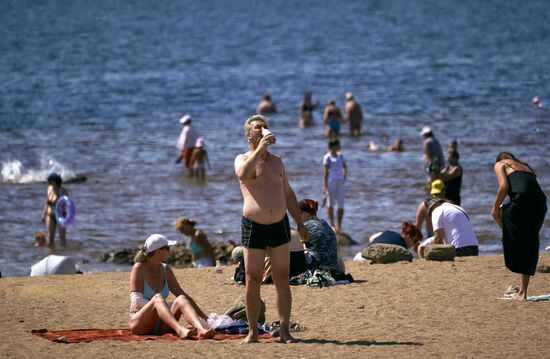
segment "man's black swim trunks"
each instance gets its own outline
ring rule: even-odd
[[[285,214],[284,218],[279,222],[266,225],[257,223],[243,216],[241,220],[242,236],[242,246],[255,249],[265,249],[269,247],[273,248],[290,242],[290,228],[288,216]]]

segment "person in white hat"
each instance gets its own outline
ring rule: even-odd
[[[130,278],[130,311],[129,326],[132,333],[140,335],[159,334],[174,332],[182,339],[187,339],[194,336],[201,338],[212,338],[215,333],[206,323],[207,317],[190,296],[184,292],[170,267],[164,263],[168,256],[170,246],[175,245],[178,241],[168,239],[160,234],[153,234],[147,238],[143,247],[135,256]],[[193,328],[188,329],[180,325],[178,321],[182,315]],[[173,302],[166,302],[170,292],[177,298]]]
[[[348,121],[350,128],[350,136],[357,137],[361,135],[361,128],[363,120],[363,113],[360,105],[355,100],[354,96],[352,92],[348,92],[344,95],[346,100],[345,111],[344,122]]]
[[[179,121],[183,126],[182,130],[178,139],[176,146],[180,151],[180,156],[176,162],[180,162],[183,158],[186,170],[186,174],[189,175],[191,174],[191,156],[197,140],[200,136],[199,132],[191,125],[192,119],[190,115],[186,114]]]
[[[542,106],[540,98],[537,96],[535,96],[532,101],[533,107],[537,108],[541,108]]]
[[[211,169],[207,151],[204,145],[204,141],[203,137],[199,137],[196,142],[192,154],[190,164],[194,178],[200,181],[205,181],[206,177],[206,165],[208,165],[208,168]]]
[[[433,132],[430,127],[422,127],[420,134],[424,140],[423,148],[424,164],[424,170],[427,175],[426,182],[426,192],[429,194],[431,187],[431,183],[445,166],[445,160],[441,146],[438,140],[434,136]]]

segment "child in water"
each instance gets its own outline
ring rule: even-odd
[[[205,163],[208,164],[208,167],[211,171],[211,167],[209,161],[207,152],[204,148],[204,139],[201,137],[199,137],[196,142],[195,147],[191,156],[191,162],[190,160],[192,171],[192,176],[196,179],[200,181],[205,181]]]

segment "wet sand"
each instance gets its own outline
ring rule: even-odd
[[[52,330],[94,328],[127,328],[129,273],[92,273],[81,275],[38,277],[10,277],[0,279],[0,321],[5,336],[0,342],[0,352],[4,358],[50,358],[73,357],[85,358],[176,357],[288,357],[305,358],[328,357],[486,357],[497,358],[520,355],[532,358],[547,358],[550,345],[550,302],[517,302],[498,299],[510,284],[519,284],[518,276],[505,269],[502,256],[459,258],[452,262],[436,262],[420,261],[383,265],[347,262],[348,270],[358,282],[320,289],[303,286],[293,287],[293,321],[308,327],[305,331],[293,333],[300,343],[286,345],[278,343],[274,339],[243,347],[237,340],[213,341],[147,341],[135,342],[101,341],[77,344],[59,344],[31,335],[31,329],[46,328]],[[216,285],[214,269],[175,269],[176,276],[185,290],[193,296],[206,313],[225,311],[243,291],[244,287],[228,283],[235,267],[225,267],[226,285]],[[538,273],[531,281],[529,296],[550,293],[550,274]],[[261,288],[267,307],[267,322],[277,321],[274,286]],[[550,265],[550,253],[543,253],[538,263]]]

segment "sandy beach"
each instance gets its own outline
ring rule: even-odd
[[[10,277],[0,279],[0,322],[7,335],[0,342],[0,351],[3,358],[49,358],[72,357],[84,358],[199,357],[294,357],[298,358],[337,357],[486,357],[497,358],[520,355],[532,358],[547,358],[550,344],[550,302],[518,302],[498,299],[510,284],[518,284],[518,276],[505,269],[502,256],[480,257],[458,258],[453,262],[416,261],[382,265],[347,262],[348,271],[357,279],[355,283],[319,289],[302,286],[293,287],[293,306],[292,321],[308,327],[305,331],[294,333],[301,342],[288,345],[280,344],[273,339],[257,344],[244,346],[237,340],[170,341],[160,340],[135,342],[103,341],[75,344],[60,344],[32,335],[30,330],[44,328],[51,330],[97,328],[127,328],[129,273],[92,273],[81,275],[36,277]],[[234,267],[225,267],[226,284],[215,285],[214,269],[175,269],[176,276],[186,291],[193,296],[206,313],[226,311],[245,288],[229,281]],[[550,274],[537,273],[531,282],[529,295],[550,293]],[[263,286],[262,290],[267,306],[267,322],[276,321],[274,286]],[[550,264],[550,253],[543,253],[538,264]]]

